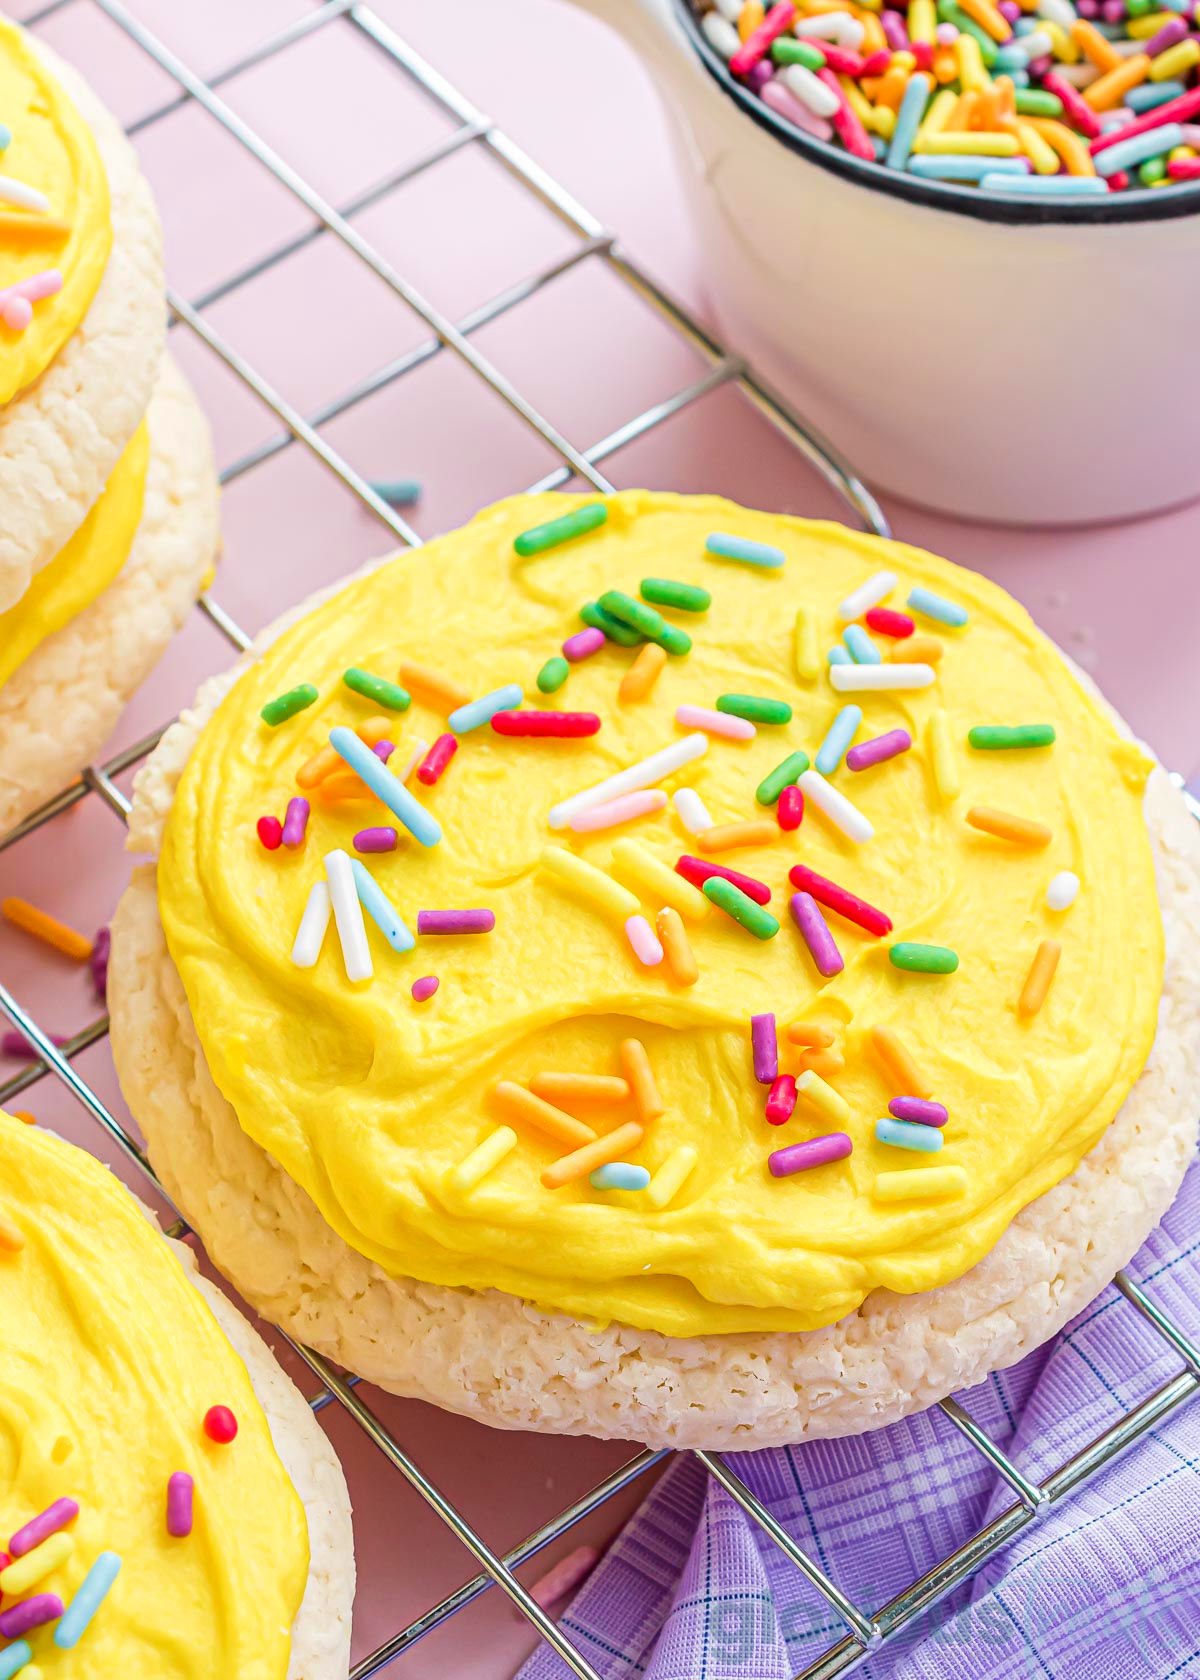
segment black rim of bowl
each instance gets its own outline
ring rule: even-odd
[[[1105,195],[1088,195],[1074,201],[1051,198],[1037,199],[964,187],[955,183],[924,180],[856,156],[795,128],[737,80],[704,36],[690,0],[675,0],[675,7],[705,69],[754,122],[810,162],[861,187],[934,209],[992,222],[1029,225],[1068,224],[1104,225],[1128,222],[1168,220],[1195,213],[1200,206],[1200,182],[1182,183],[1167,189],[1141,188]]]

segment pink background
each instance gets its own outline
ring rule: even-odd
[[[647,74],[622,43],[570,6],[547,0],[457,0],[453,7],[382,0],[377,11],[602,219],[657,276],[703,313],[705,262],[683,219],[656,93]],[[1170,766],[1191,777],[1200,764],[1193,722],[1199,701],[1197,507],[1138,524],[1063,534],[974,528],[895,503],[888,508],[897,535],[981,568],[1007,585],[1103,688]],[[479,333],[474,342],[581,448],[699,375],[700,360],[594,259]],[[343,17],[222,88],[232,107],[337,205],[445,137],[452,125]],[[328,426],[327,439],[367,476],[418,477],[427,491],[411,520],[425,536],[457,524],[485,501],[533,482],[557,463],[543,444],[453,357],[443,353]],[[422,322],[332,238],[326,235],[209,310],[210,323],[305,415],[429,336]],[[440,310],[455,318],[571,250],[572,236],[476,146],[468,146],[356,218],[356,225]],[[249,630],[390,544],[387,531],[299,446],[240,477],[225,495],[225,556],[213,594]],[[143,164],[160,197],[171,286],[190,300],[310,225],[308,213],[202,111],[187,104],[137,137]],[[510,1546],[630,1455],[623,1445],[499,1435],[419,1405],[376,1394],[371,1401],[431,1478],[496,1547]],[[354,1654],[361,1656],[475,1572],[466,1553],[334,1407],[322,1415],[346,1464],[355,1501],[360,1580]],[[733,390],[723,390],[615,457],[603,468],[617,483],[722,490],[750,503],[800,512],[838,513],[834,500]],[[119,823],[93,798],[0,856],[0,892],[24,894],[90,932],[108,917],[128,870]],[[41,36],[81,67],[125,122],[174,97],[177,87],[89,0],[74,0],[40,26]],[[203,6],[132,0],[132,12],[200,74],[211,75],[308,10],[299,0],[207,0]],[[469,1680],[508,1675],[532,1641],[498,1594],[492,1593],[401,1658],[389,1672],[413,1676],[450,1672]],[[85,976],[0,926],[0,976],[55,1032],[76,1032],[96,1011]],[[277,432],[279,424],[184,327],[171,342],[207,405],[223,467]],[[128,712],[113,747],[135,740],[188,702],[199,678],[229,663],[228,647],[198,613]],[[111,1159],[112,1150],[49,1079],[17,1102]],[[523,1572],[527,1580],[579,1541],[607,1536],[637,1493],[615,1502]],[[82,1075],[124,1116],[104,1043],[77,1058]],[[1037,403],[1053,450],[1053,402],[1048,392]],[[987,400],[964,381],[963,402]]]

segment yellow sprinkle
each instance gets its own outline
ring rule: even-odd
[[[936,40],[936,28],[937,18],[934,0],[910,0],[907,13],[907,32],[912,41],[932,46]]]
[[[991,79],[984,65],[979,42],[964,30],[956,39],[953,45],[959,68],[959,79],[963,90],[981,92],[990,85]]]
[[[939,709],[932,712],[927,723],[926,740],[935,787],[939,797],[944,803],[948,803],[957,797],[961,789],[959,768],[950,734],[949,723],[946,711]]]
[[[848,76],[839,74],[838,81],[852,109],[866,128],[870,129],[874,120],[873,114],[874,108],[856,83]]]
[[[548,845],[541,854],[541,866],[559,882],[623,924],[630,917],[640,913],[640,905],[636,896],[598,868],[560,847]]]
[[[1122,27],[1128,38],[1142,40],[1152,38],[1168,22],[1173,20],[1175,14],[1163,11],[1124,21]]]
[[[20,898],[10,897],[0,902],[0,911],[9,922],[77,962],[87,961],[92,951],[92,941],[48,913]]]
[[[936,637],[926,634],[917,634],[910,638],[898,641],[890,649],[887,656],[890,663],[916,663],[937,664],[942,657],[944,650],[942,642]]]
[[[1043,940],[1039,946],[1028,973],[1018,1004],[1019,1015],[1029,1017],[1038,1013],[1044,1002],[1057,968],[1062,948],[1059,942],[1052,940]]]
[[[1016,125],[1016,133],[1022,149],[1032,162],[1035,173],[1042,175],[1053,175],[1058,173],[1058,157],[1055,151],[1043,136],[1029,123],[1018,121]]]
[[[848,1122],[851,1117],[851,1110],[845,1099],[818,1074],[810,1069],[799,1075],[796,1082],[797,1096],[805,1098],[831,1121],[841,1124]]]
[[[711,904],[698,889],[636,840],[625,838],[613,844],[611,859],[614,873],[675,910],[682,916],[694,921],[704,920],[711,912]]]
[[[645,698],[653,688],[667,660],[666,650],[657,644],[646,642],[620,681],[617,698],[623,703],[635,702]]]
[[[797,679],[803,682],[812,682],[820,675],[820,666],[815,617],[807,608],[801,608],[797,611],[794,631],[793,652],[794,666]]]
[[[31,1551],[8,1565],[0,1574],[0,1592],[7,1596],[20,1597],[65,1562],[74,1553],[75,1541],[72,1535],[60,1532],[50,1536]]]
[[[919,151],[927,138],[944,131],[957,103],[958,97],[954,91],[948,88],[941,88],[933,98],[918,130],[914,143],[914,151]]]
[[[875,104],[870,107],[870,120],[866,127],[884,140],[890,140],[894,134],[897,112],[885,104]]]
[[[644,1127],[636,1122],[626,1122],[607,1134],[556,1160],[543,1170],[540,1181],[546,1188],[555,1189],[584,1177],[596,1168],[621,1159],[640,1144],[644,1136]]]
[[[1019,155],[1020,147],[1016,135],[1005,132],[972,131],[935,134],[925,142],[924,150],[929,155],[937,156],[956,155],[971,155],[989,157],[1013,157]]]
[[[660,1211],[669,1205],[693,1171],[698,1159],[697,1149],[687,1143],[676,1146],[655,1172],[644,1194],[651,1206]]]
[[[1200,61],[1200,44],[1193,39],[1185,39],[1153,58],[1148,79],[1154,83],[1181,77]]]
[[[881,1172],[875,1178],[872,1194],[876,1200],[889,1202],[954,1197],[964,1193],[968,1186],[967,1174],[961,1166],[946,1165],[935,1167],[905,1169]]]
[[[1052,55],[1060,64],[1077,64],[1082,56],[1079,46],[1068,34],[1059,23],[1043,18],[1039,18],[1039,30],[1049,35],[1052,43]]]

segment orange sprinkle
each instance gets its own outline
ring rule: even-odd
[[[11,1110],[12,1117],[25,1124],[30,1125],[36,1125],[37,1121],[35,1116],[31,1112],[22,1110]]]
[[[738,17],[737,26],[740,41],[745,42],[764,20],[764,7],[760,0],[745,0]]]
[[[1079,176],[1094,176],[1096,172],[1092,156],[1085,142],[1062,122],[1051,118],[1025,117],[1025,122],[1044,138],[1061,160],[1068,174]]]
[[[376,797],[353,771],[346,771],[328,775],[312,790],[321,803],[331,803],[373,801]]]
[[[626,1102],[631,1094],[629,1083],[622,1077],[545,1071],[530,1079],[529,1088],[538,1097],[558,1106],[574,1104]]]
[[[1043,940],[1039,946],[1030,967],[1018,1004],[1018,1014],[1028,1017],[1037,1014],[1044,1002],[1058,965],[1062,948],[1059,942],[1052,940]]]
[[[778,838],[780,831],[774,822],[764,821],[751,821],[713,827],[703,832],[698,838],[699,849],[707,853],[718,853],[745,847],[771,844]]]
[[[826,1049],[834,1044],[834,1034],[826,1028],[811,1023],[797,1022],[785,1028],[785,1036],[792,1043],[815,1049]]]
[[[93,950],[92,941],[48,913],[20,898],[10,897],[0,902],[0,911],[9,922],[78,963],[87,961]]]
[[[598,1138],[551,1163],[541,1174],[541,1182],[545,1187],[554,1189],[583,1178],[598,1167],[620,1159],[639,1145],[644,1137],[644,1127],[636,1122],[626,1122],[609,1133]]]
[[[325,745],[297,771],[296,782],[302,788],[314,787],[346,763],[331,745]],[[368,746],[373,747],[381,741],[389,738],[389,732],[396,724],[383,717],[373,717],[356,726],[355,733]]]
[[[814,1049],[805,1050],[801,1058],[802,1070],[810,1070],[824,1079],[828,1079],[844,1071],[845,1067],[845,1057],[837,1048]]]
[[[1013,33],[1011,26],[990,0],[959,0],[960,9],[976,23],[999,45],[1010,39]]]
[[[999,128],[1002,115],[1001,104],[1001,93],[997,84],[980,91],[973,115],[972,128],[993,133]]]
[[[888,50],[888,43],[879,18],[871,12],[859,11],[858,18],[864,30],[861,52],[865,58],[878,51]],[[844,4],[840,9],[845,11]]]
[[[969,89],[960,94],[958,100],[945,125],[946,132],[958,132],[968,130],[972,125],[973,116],[979,102],[980,95],[977,90]]]
[[[934,74],[939,87],[945,86],[957,79],[958,71],[957,57],[952,49],[944,48],[935,53],[933,63]]]
[[[1119,61],[1119,66],[1100,77],[1083,91],[1084,100],[1095,112],[1104,112],[1115,109],[1122,105],[1128,91],[1145,81],[1151,68],[1152,61],[1144,52]]]
[[[399,667],[399,681],[418,698],[432,708],[447,714],[470,701],[472,697],[471,693],[441,673],[424,666],[404,660]]]
[[[0,1250],[11,1252],[19,1252],[25,1245],[25,1235],[15,1223],[0,1211]]]
[[[911,1095],[923,1098],[932,1096],[932,1086],[918,1068],[906,1047],[892,1028],[877,1026],[870,1029],[869,1037],[884,1071],[892,1082],[894,1095]]]
[[[1120,67],[1126,62],[1107,39],[1086,19],[1077,18],[1069,30],[1070,37],[1092,63],[1104,74]]]
[[[680,985],[689,986],[695,984],[698,978],[698,969],[682,919],[676,910],[668,906],[658,911],[656,918],[656,930],[663,947],[666,963],[673,979]]]
[[[658,1090],[648,1055],[643,1044],[637,1039],[629,1038],[621,1042],[619,1053],[622,1069],[630,1086],[642,1121],[647,1122],[659,1117],[666,1111]]]
[[[666,650],[657,644],[648,642],[643,646],[623,677],[619,686],[618,695],[620,702],[627,703],[641,700],[649,694],[667,660]]]
[[[1015,815],[984,807],[972,807],[966,814],[966,822],[977,829],[1015,844],[1033,848],[1041,848],[1049,844],[1053,832],[1043,824]]]
[[[568,1114],[512,1081],[501,1081],[493,1087],[491,1094],[495,1106],[507,1118],[535,1129],[561,1143],[577,1147],[594,1139],[596,1135],[594,1128]]]
[[[881,78],[875,96],[875,104],[897,112],[908,82],[910,72],[902,66],[898,66],[893,64]]]
[[[34,213],[28,214],[17,211],[0,212],[0,243],[62,243],[71,233],[73,224],[62,219]]]
[[[891,662],[935,664],[940,661],[944,651],[943,643],[933,635],[919,635],[898,642],[889,649],[887,657]]]

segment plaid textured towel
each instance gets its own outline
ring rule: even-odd
[[[860,1666],[858,1672],[875,1680],[1168,1680],[1200,1672],[1200,1406],[1185,1405],[1123,1457],[1030,1525],[983,1571]],[[845,1633],[844,1624],[693,1457],[676,1459],[578,1594],[561,1626],[606,1680],[789,1680]],[[1013,1502],[1013,1492],[936,1408],[899,1425],[862,1437],[728,1457],[729,1461],[800,1545],[860,1609],[874,1611]],[[1111,1286],[1052,1344],[958,1398],[1027,1476],[1040,1481],[1131,1407],[1182,1370],[1181,1360]],[[1200,1337],[1200,1166],[1196,1164],[1172,1210],[1127,1270],[1194,1342]],[[544,1646],[523,1669],[521,1680],[560,1680],[568,1669]]]

